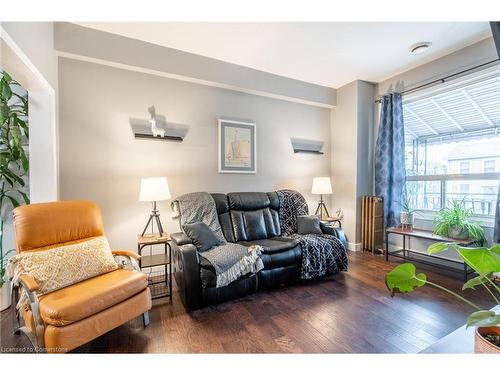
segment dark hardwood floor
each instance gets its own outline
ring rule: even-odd
[[[174,292],[173,303],[164,302],[156,303],[150,313],[151,323],[147,328],[142,328],[142,320],[138,318],[77,349],[76,353],[213,353],[283,353],[417,353],[463,324],[471,308],[443,293],[430,287],[424,287],[410,295],[401,295],[391,298],[384,284],[384,276],[396,263],[386,263],[381,255],[357,252],[350,252],[349,271],[326,280],[305,283],[257,293],[249,297],[188,313],[184,309],[178,294]],[[11,335],[11,317],[9,311],[1,313],[1,347],[18,347],[29,346],[29,341],[23,336]],[[461,291],[461,275],[445,274],[435,268],[416,266],[420,270],[425,272],[430,280],[437,282],[455,291]],[[486,293],[466,291],[465,295],[475,302],[490,309],[494,304]]]

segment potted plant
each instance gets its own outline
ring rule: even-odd
[[[435,226],[434,233],[438,235],[459,239],[471,239],[481,247],[485,241],[485,235],[483,229],[478,222],[471,220],[471,218],[474,214],[473,210],[465,207],[464,201],[453,200],[450,207],[443,208],[438,212],[434,222]]]
[[[414,214],[415,210],[412,207],[412,203],[410,197],[406,194],[400,203],[401,204],[400,219],[401,226],[404,228],[412,229],[414,224]]]
[[[10,286],[5,274],[5,268],[8,255],[15,250],[5,251],[3,246],[4,238],[5,220],[10,214],[13,207],[19,206],[20,202],[29,203],[29,198],[25,191],[25,178],[28,174],[29,166],[28,157],[24,148],[29,138],[28,125],[28,100],[27,95],[21,95],[20,84],[16,81],[5,71],[0,71],[0,302],[0,311],[10,306]]]
[[[404,263],[397,266],[386,275],[385,281],[392,297],[396,293],[409,293],[419,287],[426,285],[434,287],[448,293],[472,307],[475,311],[467,318],[467,327],[476,327],[475,342],[475,353],[500,353],[500,315],[490,310],[481,307],[460,295],[444,287],[430,281],[424,273],[416,273],[416,267],[411,263]],[[456,244],[440,243],[435,243],[428,248],[428,254],[434,254],[439,253],[451,247],[456,251],[462,260],[479,275],[467,281],[463,286],[462,290],[479,287],[485,288],[498,306],[500,303],[500,288],[495,282],[493,278],[494,273],[500,272],[500,245],[496,245],[489,248],[482,247],[478,248],[465,248]]]

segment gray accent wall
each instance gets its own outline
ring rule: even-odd
[[[332,211],[337,208],[342,208],[344,212],[343,228],[347,237],[350,250],[359,250],[361,239],[361,196],[366,195],[371,195],[373,188],[373,149],[372,151],[374,122],[373,111],[373,101],[375,89],[375,84],[358,80],[342,87],[337,90],[337,106],[332,110],[331,123],[331,144],[332,150],[331,173],[333,194],[332,195]]]
[[[308,102],[314,105],[330,107],[335,106],[336,96],[335,89],[289,78],[230,63],[146,42],[69,23],[57,22],[55,26],[55,49],[61,54],[101,60],[109,63],[122,64],[132,68],[148,70],[171,75],[183,80],[203,82],[207,85],[230,88],[240,91],[257,93],[267,96],[276,96],[287,100]]]
[[[221,192],[242,191],[270,191],[282,188],[296,189],[305,195],[309,203],[310,210],[314,211],[319,197],[310,195],[312,177],[330,175],[330,109],[295,103],[121,69],[65,58],[59,58],[60,115],[60,199],[89,199],[98,203],[103,212],[105,228],[113,248],[136,248],[136,235],[141,232],[150,212],[150,204],[138,202],[140,177],[167,176],[172,196],[197,191]],[[257,174],[218,174],[217,118],[255,122],[257,127]],[[147,123],[149,116],[147,109],[154,103],[158,116],[165,116],[169,129],[186,133],[184,142],[180,143],[151,140],[135,140],[131,128],[131,123]],[[324,155],[294,154],[290,138],[311,139],[325,142]],[[160,202],[160,207],[163,223],[169,233],[178,230],[178,224],[171,218],[170,202]]]

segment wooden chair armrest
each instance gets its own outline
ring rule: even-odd
[[[128,250],[113,250],[112,253],[113,255],[118,256],[126,256],[134,259],[137,261],[142,257],[138,254],[132,251]]]
[[[39,285],[33,277],[26,274],[24,274],[19,277],[19,280],[20,284],[30,292],[34,292],[39,289]]]

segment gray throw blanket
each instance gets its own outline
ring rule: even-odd
[[[281,190],[277,192],[280,204],[279,209],[279,218],[283,236],[293,238],[299,241],[302,251],[302,256],[301,279],[308,279],[347,270],[348,261],[345,247],[335,236],[324,234],[313,234],[301,235],[297,234],[297,216],[308,214],[308,210],[307,203],[302,195],[296,191],[288,190]]]
[[[260,255],[262,250],[260,246],[253,246],[249,248],[238,244],[226,242],[218,218],[215,202],[210,194],[202,192],[185,194],[177,198],[179,205],[181,230],[185,224],[200,222],[205,223],[216,235],[223,244],[215,247],[207,251],[197,254],[210,262],[213,266],[216,272],[216,287],[222,287],[228,285],[240,277],[249,273],[255,273],[264,268]]]

